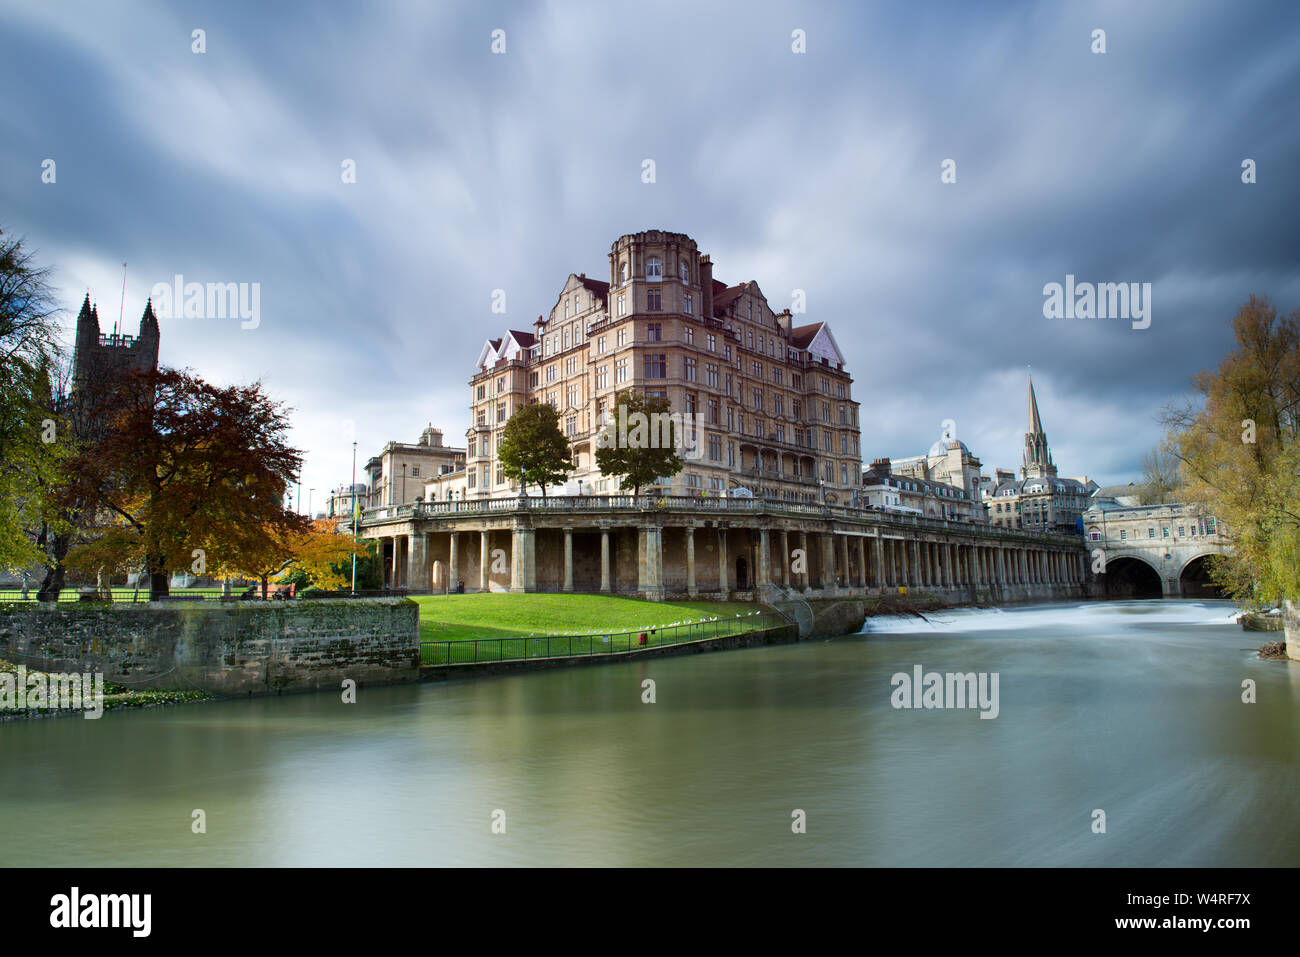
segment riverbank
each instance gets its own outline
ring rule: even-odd
[[[212,700],[217,696],[198,690],[174,690],[132,689],[120,684],[105,681],[103,685],[103,708],[104,712],[149,708]],[[52,705],[15,707],[0,703],[0,722],[48,717],[67,716],[83,717],[88,710],[83,696],[82,707],[74,707],[71,692],[60,691],[58,703]],[[25,682],[25,689],[42,688],[42,700],[48,700],[45,689],[58,688],[64,684],[50,673],[32,669],[23,669],[9,661],[0,658],[0,681],[8,687],[5,677],[16,686],[21,680]],[[26,690],[23,698],[30,700],[32,690]]]

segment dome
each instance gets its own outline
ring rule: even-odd
[[[932,445],[928,454],[929,457],[936,457],[945,455],[950,448],[958,447],[963,454],[969,454],[969,450],[965,443],[958,440],[949,441],[941,438]]]

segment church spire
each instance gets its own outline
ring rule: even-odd
[[[1056,470],[1051,458],[1046,434],[1042,426],[1031,375],[1029,379],[1028,430],[1025,435],[1025,448],[1022,469],[1022,477],[1026,479],[1033,477],[1055,477]]]
[[[1043,431],[1031,376],[1030,374],[1028,387],[1029,391],[1029,416],[1028,431],[1031,433],[1042,433]]]

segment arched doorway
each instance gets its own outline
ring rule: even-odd
[[[736,561],[736,588],[741,591],[748,590],[750,586],[748,574],[748,564],[747,559],[743,556],[739,556]]]
[[[1163,593],[1159,574],[1147,562],[1131,557],[1122,557],[1107,561],[1104,572],[1099,576],[1107,598],[1161,598]]]
[[[1222,588],[1212,581],[1210,572],[1215,556],[1207,554],[1195,558],[1184,567],[1179,580],[1180,592],[1184,597],[1201,598],[1223,598],[1227,597]]]

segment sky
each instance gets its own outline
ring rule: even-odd
[[[925,453],[949,420],[986,469],[1020,467],[1026,421],[1028,367],[1059,472],[1109,483],[1139,479],[1141,456],[1160,440],[1159,409],[1190,395],[1190,377],[1232,348],[1230,318],[1251,293],[1269,296],[1283,313],[1300,306],[1300,5],[1293,2],[789,3],[458,2],[348,4],[0,2],[0,229],[21,237],[51,272],[69,334],[88,291],[108,332],[120,315],[131,334],[156,283],[257,283],[257,325],[234,318],[162,318],[161,361],[219,383],[259,381],[292,410],[292,442],[304,452],[301,507],[351,480],[353,438],[360,466],[389,440],[414,441],[429,422],[463,447],[474,364],[483,342],[550,311],[569,272],[607,279],[609,247],[619,235],[655,228],[690,234],[728,285],[755,279],[778,312],[804,290],[807,322],[829,321],[856,383],[864,460]],[[1116,318],[1046,318],[1044,286],[1075,281],[1151,283],[1149,328]],[[491,311],[496,289],[505,290],[506,315]],[[1254,160],[1255,183],[1242,182],[1244,160]]]

